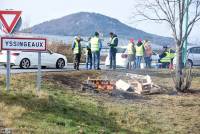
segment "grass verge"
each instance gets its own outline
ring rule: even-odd
[[[80,82],[84,80],[88,77],[96,77],[101,76],[101,72],[91,71],[80,71],[82,72],[50,73],[44,73],[42,88],[40,92],[35,92],[35,82],[36,76],[33,74],[21,74],[12,76],[11,92],[7,93],[2,89],[0,93],[0,117],[4,122],[5,126],[13,129],[14,133],[24,134],[25,133],[34,133],[38,134],[41,133],[56,134],[54,133],[62,134],[67,133],[74,134],[79,133],[92,134],[97,133],[101,134],[106,133],[131,134],[135,133],[142,134],[162,133],[171,134],[176,133],[185,134],[189,133],[198,134],[200,131],[200,99],[199,94],[171,95],[157,95],[145,96],[146,99],[138,100],[124,100],[85,93],[79,92]],[[166,77],[163,81],[164,84],[170,87],[167,83],[167,72],[161,72],[160,76],[152,76],[154,80],[160,80],[158,82],[163,82],[160,78],[166,75]],[[196,90],[200,90],[198,88],[200,77],[197,75],[194,79],[193,86]],[[3,88],[5,88],[5,79],[3,76],[0,80]]]

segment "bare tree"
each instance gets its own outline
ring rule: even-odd
[[[136,12],[134,15],[141,20],[151,20],[159,22],[163,21],[168,23],[171,29],[173,37],[175,41],[177,54],[176,55],[176,69],[175,88],[179,91],[184,91],[188,89],[190,87],[191,83],[191,76],[188,77],[185,76],[183,68],[184,68],[182,60],[182,49],[184,45],[184,44],[191,32],[196,22],[200,20],[200,0],[140,0],[140,3],[135,7]],[[185,24],[185,23],[184,19],[187,14],[188,13],[189,13],[189,17],[188,24]],[[191,70],[186,73],[189,75],[191,75]]]

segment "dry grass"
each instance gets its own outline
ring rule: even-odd
[[[110,74],[106,72],[86,71],[80,71],[78,72],[54,73],[45,73],[43,79],[42,89],[38,95],[35,91],[35,81],[36,77],[34,74],[16,75],[12,76],[12,90],[9,94],[1,90],[0,97],[0,116],[7,127],[15,129],[15,133],[53,133],[71,133],[107,133],[130,134],[134,133],[143,134],[171,134],[175,133],[186,134],[190,133],[195,134],[199,134],[200,130],[200,92],[185,94],[171,95],[165,94],[145,96],[143,99],[127,100],[123,100],[116,98],[79,92],[79,83],[89,76],[94,77],[100,76],[105,73]],[[171,92],[172,88],[171,80],[169,73],[165,70],[160,70],[158,71],[152,70],[148,72],[152,77],[155,83],[167,87]],[[200,91],[199,85],[200,75],[199,70],[194,70],[195,76],[191,87],[197,91]],[[0,79],[2,86],[5,87],[4,79],[6,79],[2,77]],[[147,73],[137,71],[142,74]]]

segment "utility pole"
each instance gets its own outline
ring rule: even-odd
[[[189,4],[189,0],[184,0],[185,4],[186,14],[185,12],[184,19],[184,25],[185,23],[184,27],[185,25],[184,29],[185,27],[184,32],[187,33],[188,31],[188,27],[187,29],[188,25],[189,15],[188,14]],[[188,37],[186,37],[186,38],[183,45],[182,52],[182,60],[184,65],[186,65],[187,57],[187,51],[188,41]]]

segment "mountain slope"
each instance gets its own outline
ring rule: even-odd
[[[172,38],[164,37],[151,34],[145,32],[131,27],[125,24],[124,24],[118,20],[110,17],[95,13],[79,12],[81,13],[77,13],[65,16],[61,18],[49,21],[44,22],[40,24],[34,26],[28,29],[25,29],[24,32],[29,31],[33,33],[40,34],[60,35],[73,36],[79,34],[83,36],[91,36],[96,31],[98,31],[104,34],[104,36],[108,36],[108,35],[111,31],[115,33],[120,37],[125,37],[129,38],[132,37],[136,39],[140,38],[145,39],[151,40],[154,43],[162,45],[169,45],[173,42]]]

